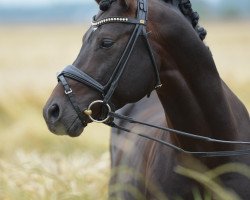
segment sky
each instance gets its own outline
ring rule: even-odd
[[[216,4],[220,2],[222,0],[206,0],[209,1],[213,4]]]

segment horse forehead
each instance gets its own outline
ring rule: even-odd
[[[82,48],[83,46],[84,48],[89,41],[90,41],[91,37],[92,36],[94,32],[92,27],[90,27],[85,33],[83,36],[82,41]],[[80,50],[82,51],[83,48]]]
[[[91,26],[87,32],[86,35],[87,33],[86,38],[88,38],[89,39],[92,35],[93,37],[93,34],[96,30],[96,28],[92,26]]]
[[[110,8],[105,11],[101,11],[101,9],[95,17],[95,20],[101,20],[102,18],[113,17],[121,16],[122,17],[135,17],[135,15],[137,7],[137,0],[123,0],[117,1],[119,0],[114,0],[111,5]],[[122,3],[123,2],[125,3]]]

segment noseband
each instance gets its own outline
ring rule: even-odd
[[[147,47],[152,64],[153,65],[156,77],[156,83],[155,88],[161,87],[161,83],[158,70],[153,52],[147,37],[146,26],[147,21],[148,7],[147,0],[138,0],[137,11],[137,18],[119,17],[112,17],[106,18],[96,21],[94,15],[92,25],[93,28],[97,28],[106,24],[113,23],[122,23],[128,25],[135,25],[134,29],[127,44],[125,49],[120,58],[109,80],[106,85],[102,85],[87,74],[79,69],[72,65],[67,66],[57,77],[63,86],[65,90],[65,94],[68,96],[71,103],[79,118],[84,125],[86,124],[86,115],[93,121],[98,122],[106,122],[109,117],[106,113],[105,115],[101,120],[97,119],[93,119],[91,111],[91,107],[95,104],[102,104],[107,110],[111,109],[109,105],[112,96],[126,67],[128,61],[133,51],[139,36],[143,36]],[[67,82],[66,77],[75,80],[81,83],[90,87],[100,93],[102,94],[103,100],[99,100],[91,103],[88,109],[85,110],[85,112],[81,112],[81,110],[77,104],[71,88]]]
[[[118,63],[115,68],[115,69],[106,85],[103,85],[84,72],[72,65],[67,66],[62,72],[58,74],[57,78],[64,88],[65,92],[69,99],[80,120],[85,127],[87,124],[87,117],[92,121],[101,123],[105,123],[110,126],[128,132],[133,133],[132,131],[117,125],[113,122],[114,118],[124,120],[130,123],[143,125],[166,131],[187,137],[208,142],[227,144],[250,145],[250,142],[220,140],[202,136],[189,133],[155,125],[138,121],[132,118],[112,112],[111,102],[110,101],[114,92],[125,69],[128,61],[134,48],[139,36],[143,36],[146,43],[150,58],[155,71],[156,79],[155,89],[161,87],[161,83],[158,70],[151,46],[150,45],[147,35],[146,28],[148,9],[147,0],[138,0],[137,7],[137,18],[119,17],[111,17],[102,19],[97,21],[93,17],[92,27],[97,28],[106,24],[113,23],[121,23],[135,26],[125,49],[120,58]],[[74,94],[66,79],[66,78],[70,78],[95,90],[101,94],[104,100],[98,100],[93,102],[86,108],[82,111],[78,105]],[[187,151],[167,142],[139,133],[135,133],[136,135],[159,143],[166,146],[170,147],[175,150],[183,153],[203,157],[222,157],[229,156],[250,155],[250,149],[243,150],[225,151],[203,152],[195,152]],[[100,119],[94,119],[92,116],[92,107],[96,104],[102,104],[102,111],[105,110]]]

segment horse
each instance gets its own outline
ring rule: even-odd
[[[111,110],[117,110],[127,104],[137,102],[157,87],[157,94],[163,107],[165,119],[169,127],[193,133],[199,136],[210,137],[226,141],[250,141],[250,124],[249,115],[245,107],[227,86],[220,77],[210,51],[200,39],[191,25],[176,7],[157,0],[140,0],[136,1],[130,0],[118,0],[102,8],[104,11],[95,16],[91,27],[84,36],[81,51],[73,64],[65,68],[58,76],[58,83],[44,108],[44,117],[51,132],[58,134],[62,133],[75,137],[80,135],[86,125],[92,121],[109,123]],[[161,191],[170,199],[175,199],[177,194],[186,199],[192,199],[192,187],[199,187],[198,183],[175,173],[173,169],[178,165],[186,165],[195,169],[194,162],[186,162],[194,156],[173,149],[165,148],[158,145],[157,150],[153,151],[145,148],[152,159],[147,164],[145,172],[148,180],[157,180]],[[229,143],[223,144],[198,141],[175,134],[168,135],[161,133],[158,137],[191,152],[235,152],[239,149],[244,151],[244,147]],[[250,193],[247,187],[242,187],[249,185],[249,180],[237,174],[231,173],[220,177],[221,182],[227,187],[235,191],[243,199],[249,199]],[[238,156],[228,155],[221,157],[197,157],[196,159],[209,169],[230,162],[237,162],[250,165],[250,155]],[[150,193],[145,192],[145,198],[152,199],[157,198]],[[154,152],[164,152],[159,154]]]

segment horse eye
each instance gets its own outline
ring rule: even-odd
[[[110,39],[103,39],[100,46],[102,47],[100,48],[109,48],[113,46],[114,42]]]

